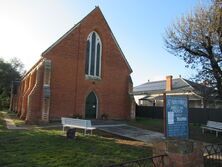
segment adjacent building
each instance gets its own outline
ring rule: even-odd
[[[167,75],[166,80],[155,81],[151,82],[150,81],[135,87],[134,86],[133,93],[135,97],[137,105],[150,106],[158,106],[162,107],[163,105],[163,93],[166,93],[168,95],[181,96],[187,96],[189,100],[189,107],[192,108],[221,108],[222,106],[222,101],[216,98],[214,94],[214,89],[210,88],[203,84],[199,84],[189,80],[180,77],[175,79],[174,80],[172,76],[168,76]]]

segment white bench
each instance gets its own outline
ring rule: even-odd
[[[79,119],[67,118],[63,117],[61,118],[63,129],[64,132],[65,127],[76,128],[80,129],[84,129],[84,134],[86,134],[87,130],[91,130],[91,134],[92,134],[92,130],[97,129],[91,125],[91,121],[89,120]]]
[[[209,121],[208,120],[206,125],[201,127],[202,128],[202,132],[203,134],[205,129],[209,130],[217,132],[216,133],[216,137],[218,137],[218,132],[222,132],[222,122]]]

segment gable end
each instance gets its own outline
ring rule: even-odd
[[[79,22],[61,37],[47,49],[40,55],[43,57],[50,51],[65,38],[79,27],[84,20],[90,15],[94,12],[98,10],[101,15],[103,18],[105,22],[108,27],[112,38],[118,49],[126,64],[130,72],[131,73],[132,73],[132,69],[129,64],[127,60],[118,43],[113,33],[112,32],[112,31],[104,16],[99,7],[97,7],[93,10]]]

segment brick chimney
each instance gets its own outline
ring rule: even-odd
[[[173,79],[172,75],[168,75],[170,76],[166,76],[166,91],[171,91],[172,89],[172,77]]]

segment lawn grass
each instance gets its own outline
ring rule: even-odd
[[[4,111],[8,113],[6,114],[10,116],[10,118],[12,118],[14,123],[15,123],[16,126],[24,126],[25,125],[25,121],[19,118],[15,112],[9,111]]]
[[[217,138],[214,130],[213,132],[207,131],[203,134],[202,133],[201,125],[190,124],[189,127],[190,125],[190,138],[194,140],[202,141],[208,143],[221,143],[222,141],[222,134],[221,132]]]
[[[222,135],[220,132],[219,137],[216,137],[215,132],[209,133],[211,132],[207,132],[203,134],[202,133],[201,125],[189,124],[190,139],[204,142],[209,143],[221,143],[222,141]],[[137,117],[134,121],[130,121],[129,124],[142,128],[150,130],[157,131],[163,133],[163,120],[159,119],[154,119],[141,117]]]
[[[132,125],[142,128],[150,130],[159,132],[163,133],[163,121],[160,119],[155,119],[140,117],[136,117],[136,119],[132,121],[127,122],[131,125]]]
[[[2,119],[3,116],[0,112],[0,154],[1,152],[0,161],[0,167],[26,167],[24,166],[40,167],[44,166],[45,167],[85,167],[104,166],[125,161],[137,159],[143,157],[151,156],[152,152],[150,148],[139,145],[128,144],[132,141],[124,140],[104,137],[96,135],[82,135],[81,133],[77,133],[77,138],[74,140],[70,140],[66,139],[66,138],[61,130],[45,130],[41,129],[23,130],[7,130],[4,126],[4,122]]]
[[[0,113],[0,132],[5,129],[5,121],[3,120],[4,116],[4,115],[1,111]]]

